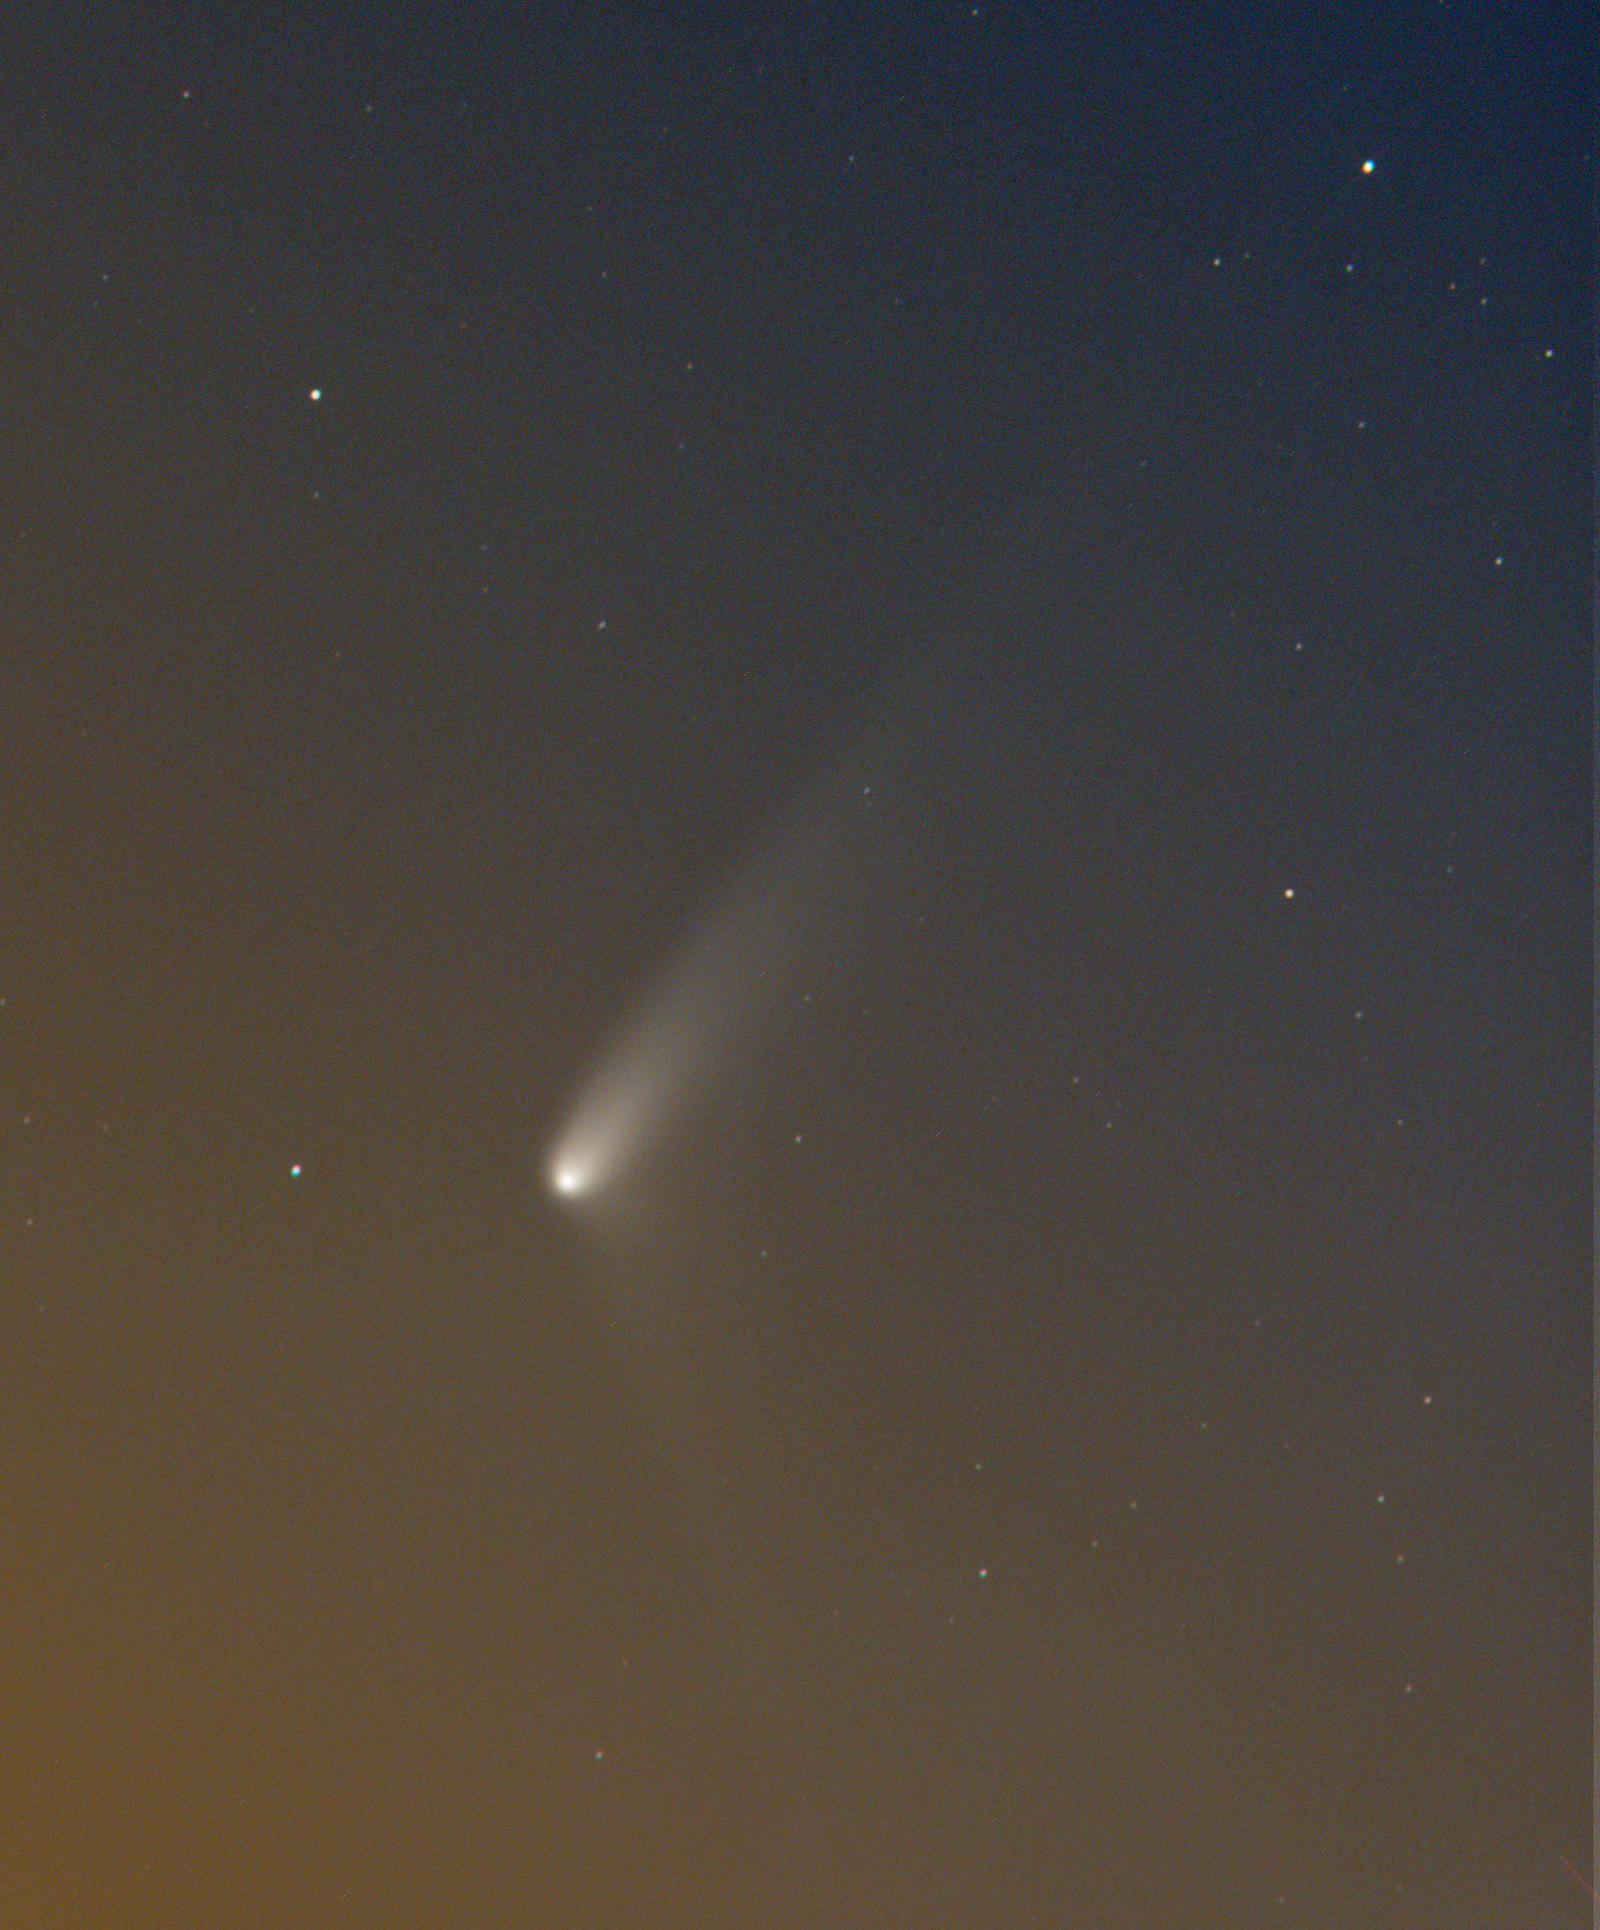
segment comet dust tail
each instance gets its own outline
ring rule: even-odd
[[[860,926],[893,842],[878,805],[885,761],[899,763],[907,732],[873,732],[790,812],[763,856],[736,873],[714,907],[691,930],[675,959],[646,991],[580,1091],[544,1166],[549,1190],[577,1205],[599,1207],[666,1143],[693,1123],[723,1081],[752,1064],[762,1043],[795,1003],[798,984],[838,942],[840,932]]]

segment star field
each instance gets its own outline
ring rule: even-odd
[[[0,1490],[5,1496],[0,1886],[18,1923],[736,1926],[1577,1926],[1592,1912],[1591,157],[1582,21],[1439,6],[1230,17],[987,8],[192,15],[74,9],[6,27],[12,189],[0,587],[8,665],[0,956]]]

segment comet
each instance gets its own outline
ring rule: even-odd
[[[795,1004],[797,983],[847,931],[856,932],[894,842],[883,806],[887,774],[911,737],[903,723],[870,732],[787,812],[756,857],[733,870],[596,1060],[545,1160],[548,1189],[574,1207],[598,1209],[611,1201],[672,1138],[693,1124],[733,1072],[746,1070]]]

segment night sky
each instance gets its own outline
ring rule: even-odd
[[[1391,8],[714,8],[9,8],[3,33],[0,516],[0,1924],[533,1926],[1547,1930],[1592,1916],[1591,37],[1585,9]]]

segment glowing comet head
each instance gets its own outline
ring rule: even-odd
[[[548,1156],[547,1183],[559,1197],[593,1203],[610,1196],[652,1151],[669,1121],[689,1112],[708,1063],[718,1059],[714,1029],[730,1003],[726,993],[719,998],[702,971],[687,976],[688,996],[681,976],[647,1001],[581,1096],[565,1131]]]

